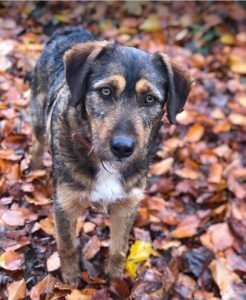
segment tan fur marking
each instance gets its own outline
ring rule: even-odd
[[[140,78],[136,83],[135,90],[137,95],[140,95],[144,93],[148,92],[152,93],[161,98],[161,95],[158,89],[150,82],[146,79],[144,78]]]
[[[126,81],[122,74],[116,74],[111,76],[110,77],[105,79],[98,82],[94,85],[94,88],[98,88],[103,87],[108,85],[112,85],[117,91],[118,94],[121,94],[125,88],[126,84]]]

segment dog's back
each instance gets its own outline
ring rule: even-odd
[[[45,133],[45,112],[47,108],[52,106],[52,96],[56,90],[60,82],[62,82],[64,78],[64,62],[63,57],[66,51],[70,49],[73,45],[89,41],[96,40],[95,36],[85,29],[81,29],[77,27],[66,27],[55,31],[47,42],[37,63],[33,76],[32,82],[30,111],[33,129],[34,129],[35,136],[42,145],[45,141],[44,137]],[[33,167],[39,167],[39,162],[35,162]],[[40,149],[36,149],[36,153],[42,150]]]
[[[87,30],[73,27],[66,27],[56,31],[50,38],[47,42],[41,55],[38,61],[36,69],[38,68],[39,70],[38,76],[41,75],[43,80],[46,82],[46,89],[56,85],[55,82],[58,83],[64,78],[64,63],[63,59],[64,53],[68,50],[74,45],[79,43],[83,43],[91,40],[95,40],[95,37],[89,32]]]

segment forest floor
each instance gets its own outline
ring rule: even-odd
[[[55,2],[1,2],[0,7],[0,205],[0,299],[18,300],[23,299],[66,299],[70,300],[149,299],[242,300],[246,298],[246,100],[245,5],[239,2],[174,2],[170,3],[152,2]],[[30,100],[30,84],[24,80],[33,69],[45,42],[55,29],[66,25],[81,25],[106,40],[113,39],[122,44],[137,47],[150,52],[161,51],[168,53],[175,62],[187,69],[195,81],[184,112],[179,115],[177,125],[171,126],[164,120],[161,132],[162,138],[157,155],[150,169],[145,199],[141,203],[129,242],[131,252],[124,278],[108,284],[104,273],[109,241],[109,222],[107,216],[89,210],[79,218],[77,226],[77,237],[84,259],[83,279],[87,284],[85,289],[79,290],[63,284],[59,280],[59,259],[54,238],[54,228],[51,199],[51,159],[48,151],[44,153],[44,170],[28,171],[30,158],[31,132],[27,107]]]

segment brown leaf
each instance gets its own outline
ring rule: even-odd
[[[16,150],[21,149],[25,149],[25,148],[27,145],[27,137],[24,135],[11,135],[13,136],[9,136],[4,139],[1,144],[4,149],[6,149],[8,148]]]
[[[16,152],[12,149],[1,149],[0,152],[0,159],[4,159],[14,161],[19,161],[21,159],[22,155],[18,155],[14,153]]]
[[[204,133],[205,129],[203,126],[198,123],[195,124],[191,127],[189,129],[186,135],[185,139],[190,142],[195,142],[199,141],[202,137]]]
[[[188,215],[184,217],[184,218],[176,228],[176,229],[171,232],[172,236],[173,236],[176,238],[185,238],[194,236],[197,232],[197,229],[200,223],[200,221],[197,215]]]
[[[224,120],[220,122],[214,127],[214,130],[213,128],[214,133],[218,134],[223,132],[227,132],[231,130],[231,123],[230,125],[229,121],[225,120],[224,122]]]
[[[150,174],[155,175],[162,175],[166,173],[171,170],[172,167],[174,162],[174,158],[170,157],[169,157],[157,163],[151,165],[150,168]]]
[[[228,265],[225,259],[221,257],[218,258],[212,261],[209,267],[212,273],[213,278],[215,281],[220,290],[220,293],[223,298],[221,299],[235,299],[236,295],[234,289],[234,284],[237,283],[241,283],[241,281],[239,277],[233,272],[232,271]]]
[[[92,232],[95,228],[96,226],[94,223],[90,222],[85,222],[83,225],[83,231],[86,233]]]
[[[56,270],[59,269],[60,265],[60,259],[57,251],[56,251],[48,258],[46,263],[48,272],[51,272]]]
[[[230,249],[229,249],[226,254],[228,264],[234,272],[235,271],[240,271],[246,273],[246,261],[243,256],[238,255],[233,251]]]
[[[0,257],[0,267],[4,268],[4,269],[12,271],[19,270],[22,268],[23,258],[23,254],[16,252],[4,252]]]
[[[182,168],[184,169],[179,169],[175,171],[175,174],[183,178],[191,179],[193,180],[198,179],[201,175],[201,173],[196,171],[189,168]]]
[[[223,251],[227,248],[232,246],[234,242],[234,239],[230,231],[227,223],[221,223],[217,224],[211,225],[205,234],[201,236],[201,241],[203,245],[215,251],[215,252],[219,251]]]
[[[228,189],[239,199],[245,199],[246,197],[246,189],[240,184],[238,182],[234,177],[235,176],[229,176],[227,180],[228,185]]]
[[[86,244],[84,247],[83,252],[84,257],[86,260],[90,260],[91,259],[99,252],[100,248],[100,241],[96,235],[94,235]]]
[[[14,227],[21,226],[23,226],[25,223],[25,218],[22,212],[17,210],[5,210],[2,215],[2,220],[6,225]]]
[[[213,163],[215,164],[211,164],[211,166],[209,168],[209,173],[208,182],[214,183],[218,183],[217,184],[221,182],[223,169],[221,164],[217,163]]]
[[[23,280],[12,282],[8,287],[8,300],[21,300],[25,298],[26,294],[26,285],[24,279],[21,279]]]
[[[54,226],[53,224],[49,218],[45,218],[45,219],[40,220],[39,224],[41,229],[46,233],[50,235],[54,235]]]
[[[28,182],[32,182],[33,180],[41,178],[45,176],[46,175],[46,171],[44,170],[35,170],[31,171],[28,175]]]
[[[47,297],[52,295],[55,288],[61,290],[70,290],[71,287],[61,282],[56,278],[49,274],[44,278],[44,279],[39,282],[33,287],[32,288],[30,292],[30,296],[32,300],[40,300],[44,295]]]
[[[87,288],[83,290],[82,291],[77,289],[73,289],[71,293],[72,294],[70,294],[66,296],[66,300],[90,300],[94,299],[92,297],[96,291],[96,289],[91,288]]]

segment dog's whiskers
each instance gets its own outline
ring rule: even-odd
[[[100,158],[100,161],[103,167],[109,174],[114,174],[109,171],[107,169],[104,164],[102,160]]]

